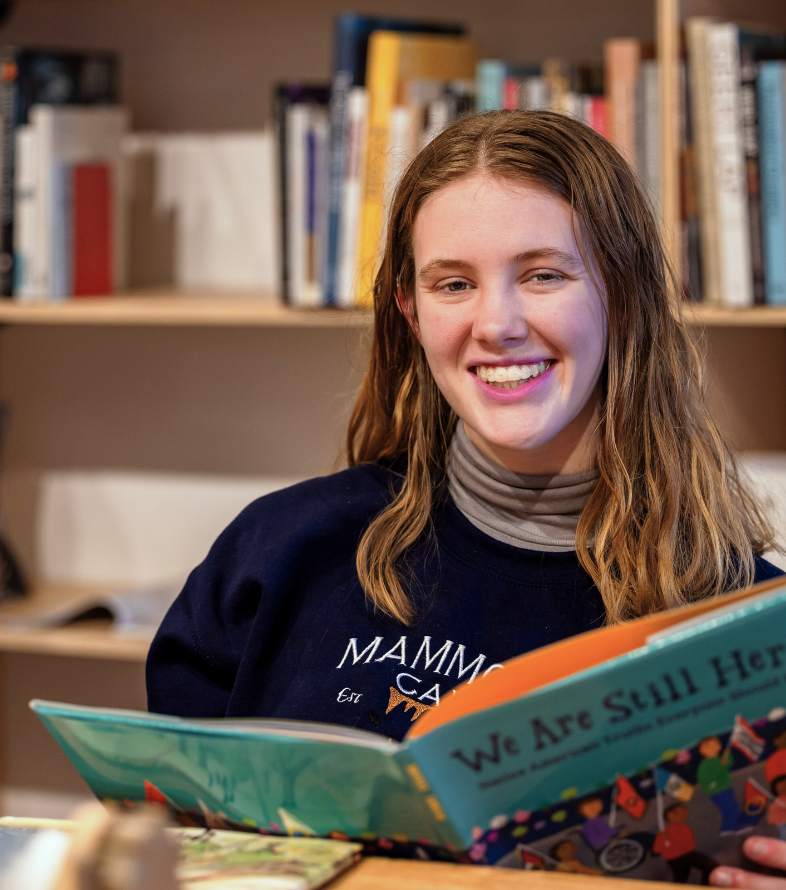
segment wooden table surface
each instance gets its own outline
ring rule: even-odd
[[[531,890],[616,890],[646,890],[652,882],[578,875],[563,873],[426,862],[369,857],[332,881],[328,886],[329,890],[434,890],[438,888],[455,888],[459,890],[509,890],[524,888]]]

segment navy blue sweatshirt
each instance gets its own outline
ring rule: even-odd
[[[368,464],[278,491],[254,502],[222,533],[169,611],[151,647],[147,665],[148,708],[154,712],[194,717],[263,717],[300,719],[359,727],[400,740],[417,717],[445,697],[457,683],[476,680],[515,655],[603,625],[604,610],[600,595],[574,553],[531,552],[494,540],[473,526],[448,497],[433,519],[433,530],[408,560],[419,618],[407,628],[374,610],[363,594],[355,568],[356,547],[369,522],[383,509],[400,477],[378,465]],[[774,566],[757,558],[756,581],[781,574]]]

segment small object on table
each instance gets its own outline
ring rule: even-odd
[[[177,890],[175,873],[178,857],[178,845],[165,830],[165,816],[160,812],[150,809],[137,814],[127,815],[108,809],[96,802],[82,805],[73,813],[73,819],[78,822],[60,874],[51,890]]]

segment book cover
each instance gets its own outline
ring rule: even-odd
[[[786,585],[779,578],[749,591],[581,635],[514,659],[417,718],[402,744],[349,728],[267,720],[190,720],[38,702],[30,703],[98,797],[138,801],[155,792],[176,812],[192,819],[207,811],[235,824],[281,832],[284,814],[315,834],[395,836],[468,851],[475,862],[536,857],[541,867],[679,881],[668,846],[672,823],[688,829],[706,862],[736,863],[746,831],[778,835],[777,809],[786,802],[786,642]]]
[[[761,63],[757,82],[759,122],[760,154],[760,175],[761,185],[766,299],[768,304],[786,305],[786,62],[766,61]]]
[[[743,141],[748,193],[751,256],[754,302],[758,304],[766,303],[766,280],[765,276],[759,141],[758,97],[757,79],[759,63],[764,60],[786,59],[786,34],[765,30],[755,30],[739,27],[740,76],[740,106],[742,118]]]
[[[330,96],[330,130],[328,150],[328,225],[325,274],[325,303],[341,302],[340,293],[337,289],[343,201],[343,173],[346,167],[350,136],[349,95],[352,88],[365,86],[366,64],[369,36],[376,30],[428,33],[463,34],[465,29],[461,25],[387,17],[368,16],[347,12],[336,17],[334,37],[334,65]]]
[[[351,866],[360,852],[360,845],[337,840],[296,837],[274,837],[216,829],[190,828],[167,829],[181,849],[175,875],[181,890],[198,890],[203,887],[220,887],[224,890],[314,890]],[[67,820],[2,818],[0,822],[0,885],[11,890],[51,886],[63,865],[73,834],[79,830],[79,822]]]
[[[641,178],[656,214],[659,214],[660,198],[660,130],[659,62],[655,60],[645,60],[641,63],[640,74],[640,102],[639,127],[637,131],[639,167]]]
[[[759,161],[759,146],[757,104],[757,66],[753,55],[745,45],[743,33],[740,32],[740,105],[742,124],[742,132],[748,203],[748,213],[753,303],[759,305],[764,304],[766,300]]]
[[[349,94],[347,115],[348,129],[347,148],[341,186],[341,206],[337,261],[338,273],[333,300],[340,306],[348,307],[352,305],[356,282],[355,277],[358,265],[359,229],[362,207],[365,164],[368,111],[368,95],[365,87],[353,87]]]
[[[113,264],[113,228],[112,209],[116,199],[112,194],[112,172],[108,164],[78,164],[73,167],[72,202],[72,243],[73,269],[70,293],[75,297],[105,295],[112,291],[114,279]]]
[[[13,292],[14,235],[15,129],[28,123],[30,108],[36,104],[61,105],[106,105],[118,102],[119,66],[117,56],[111,52],[34,49],[7,47],[0,52],[0,120],[2,124],[0,135],[0,296],[11,296]]]
[[[710,91],[707,49],[707,33],[711,21],[702,17],[691,17],[686,21],[685,30],[688,58],[688,87],[693,147],[694,166],[698,201],[701,262],[701,301],[718,306],[722,303],[722,291],[718,250],[718,223],[715,190],[712,186],[714,176]]]
[[[608,128],[610,140],[635,170],[637,166],[636,147],[636,87],[639,75],[642,52],[641,42],[633,38],[614,38],[606,41],[604,45],[605,79],[605,90],[607,102]]]
[[[358,287],[355,303],[370,306],[383,228],[383,214],[386,200],[384,190],[387,174],[387,150],[392,109],[398,102],[402,82],[415,78],[431,78],[446,81],[468,79],[474,76],[477,54],[474,43],[469,38],[440,35],[421,35],[382,31],[375,31],[370,38],[366,84],[369,95],[369,118],[367,142],[365,179],[359,251]]]
[[[38,194],[36,184],[37,150],[35,129],[28,123],[17,128],[15,132],[14,199],[15,224],[12,231],[14,260],[13,267],[13,292],[20,301],[36,295],[39,289],[36,283],[35,265],[38,261],[36,246],[36,226]]]
[[[326,85],[318,84],[284,83],[277,86],[274,99],[278,147],[280,233],[280,266],[282,299],[285,303],[297,305],[303,293],[306,272],[305,257],[306,221],[308,192],[307,143],[309,128],[313,129],[311,108],[320,110],[316,113],[323,116],[329,101],[330,91]]]
[[[508,67],[505,62],[495,59],[483,59],[478,61],[475,74],[476,82],[476,107],[478,112],[497,110],[504,108],[505,81],[508,74]]]
[[[100,237],[110,239],[109,260],[111,272],[111,286],[104,294],[123,286],[125,259],[125,209],[120,197],[123,193],[123,171],[121,159],[121,141],[129,122],[127,109],[115,106],[88,107],[37,105],[30,110],[30,122],[35,131],[36,154],[35,183],[37,198],[35,205],[35,226],[36,276],[33,293],[28,296],[35,298],[60,297],[72,295],[61,291],[66,287],[65,276],[73,276],[74,194],[73,182],[76,169],[83,164],[106,166],[107,185],[103,199],[111,199],[111,206],[105,216],[106,231]],[[95,197],[95,188],[91,198],[83,183],[78,197],[83,211]],[[79,225],[87,224],[82,214]],[[97,230],[92,227],[92,236],[97,236]],[[70,202],[70,210],[63,202]]]

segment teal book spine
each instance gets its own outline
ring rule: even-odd
[[[760,64],[758,79],[760,170],[764,248],[766,300],[767,304],[782,305],[786,303],[786,63],[777,61],[767,61]]]
[[[504,81],[509,67],[502,61],[491,59],[479,60],[476,69],[476,107],[478,112],[482,112],[502,109],[504,105]]]
[[[650,798],[655,793],[651,785],[658,770],[671,774],[678,752],[684,752],[686,767],[673,773],[693,787],[701,783],[694,774],[700,758],[695,749],[704,737],[719,735],[725,748],[739,725],[764,725],[765,738],[753,744],[762,747],[750,761],[741,755],[743,765],[763,762],[763,753],[780,720],[786,729],[786,595],[781,586],[773,596],[717,614],[635,650],[502,705],[460,718],[410,741],[409,748],[429,784],[439,789],[441,804],[467,846],[496,825],[513,824],[517,814],[546,813],[540,818],[555,821],[539,831],[545,837],[559,828],[569,802],[604,789],[606,804],[617,777],[648,776]]]

